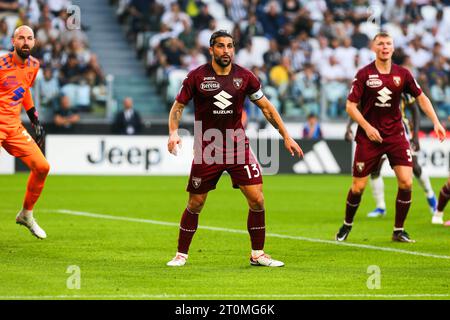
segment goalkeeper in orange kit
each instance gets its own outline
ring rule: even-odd
[[[33,216],[33,209],[43,189],[50,167],[41,150],[44,140],[44,130],[38,119],[38,115],[34,106],[30,90],[39,70],[39,61],[30,55],[35,43],[33,30],[27,26],[20,26],[15,30],[12,40],[14,51],[0,57],[0,146],[13,156],[19,158],[31,171],[28,181],[23,207],[16,217],[16,222],[28,228],[34,236],[40,239],[46,238],[46,233],[36,222]],[[35,132],[35,141],[23,126],[20,119],[22,104],[25,109]]]

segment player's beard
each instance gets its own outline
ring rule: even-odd
[[[22,59],[26,59],[30,56],[31,52],[31,48],[27,46],[26,46],[22,46],[22,48],[16,47],[15,48],[15,49],[17,53]],[[25,47],[27,49],[29,50],[27,51],[23,51],[23,49]]]
[[[214,59],[216,63],[220,66],[224,68],[228,66],[231,62],[232,60],[230,56],[229,55],[227,60],[222,57],[218,56],[214,56]]]

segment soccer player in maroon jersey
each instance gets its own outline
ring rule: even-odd
[[[192,70],[187,76],[171,109],[169,117],[169,131],[168,150],[173,154],[181,143],[178,133],[179,123],[185,105],[193,98],[195,110],[194,158],[187,188],[189,195],[187,206],[181,218],[177,253],[167,266],[182,266],[186,263],[190,244],[198,225],[198,218],[206,200],[209,191],[214,189],[222,173],[226,171],[230,174],[234,188],[239,188],[246,198],[249,206],[247,225],[252,247],[250,265],[277,267],[284,266],[283,262],[275,260],[264,253],[265,229],[265,214],[261,170],[257,161],[250,149],[241,121],[244,102],[247,97],[261,109],[266,118],[279,132],[284,139],[284,145],[291,155],[303,156],[303,152],[299,145],[290,137],[279,114],[271,103],[263,94],[259,80],[248,70],[232,62],[235,53],[234,38],[227,31],[219,30],[211,35],[209,52],[213,61]],[[215,134],[215,139],[210,137]]]
[[[352,186],[347,195],[345,218],[344,223],[336,235],[336,241],[342,241],[346,240],[352,228],[354,218],[370,173],[374,171],[382,156],[386,154],[397,178],[398,190],[396,201],[396,210],[394,230],[391,240],[401,242],[414,242],[403,228],[411,202],[412,174],[412,156],[409,142],[403,125],[400,104],[402,91],[411,95],[417,100],[420,107],[433,123],[435,133],[442,142],[445,137],[445,131],[435,113],[431,103],[409,71],[401,66],[392,63],[392,55],[394,51],[394,46],[392,38],[388,33],[380,32],[373,39],[373,49],[376,55],[376,60],[359,70],[354,80],[347,100],[346,109],[351,118],[358,123],[356,138],[357,145],[354,158]]]

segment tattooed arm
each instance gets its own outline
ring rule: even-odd
[[[266,118],[271,124],[274,128],[278,130],[281,136],[283,137],[286,149],[287,149],[293,157],[296,153],[299,157],[303,156],[303,152],[299,145],[291,138],[287,130],[281,117],[271,102],[267,99],[268,98],[264,96],[254,102],[261,110]]]
[[[180,122],[185,105],[182,104],[177,101],[176,100],[173,104],[169,114],[169,124],[168,122],[169,130],[168,150],[170,153],[174,153],[175,147],[179,144],[181,148],[181,139],[178,135],[179,122]]]

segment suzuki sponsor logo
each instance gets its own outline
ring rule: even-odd
[[[214,96],[214,97],[217,101],[214,102],[214,105],[221,109],[223,110],[220,110],[213,110],[213,114],[232,114],[234,110],[224,110],[225,109],[229,107],[232,103],[232,102],[228,100],[232,98],[230,94],[223,90],[222,91]]]
[[[336,174],[341,172],[341,169],[329,147],[325,141],[321,141],[313,145],[313,150],[312,150],[304,154],[304,159],[296,163],[293,167],[293,171],[298,174],[305,173],[313,173],[317,174],[326,173],[332,173]]]
[[[391,103],[386,103],[393,98],[391,96],[392,92],[386,87],[385,87],[377,92],[380,95],[376,98],[382,103],[375,103],[375,106],[382,107],[391,107]]]

